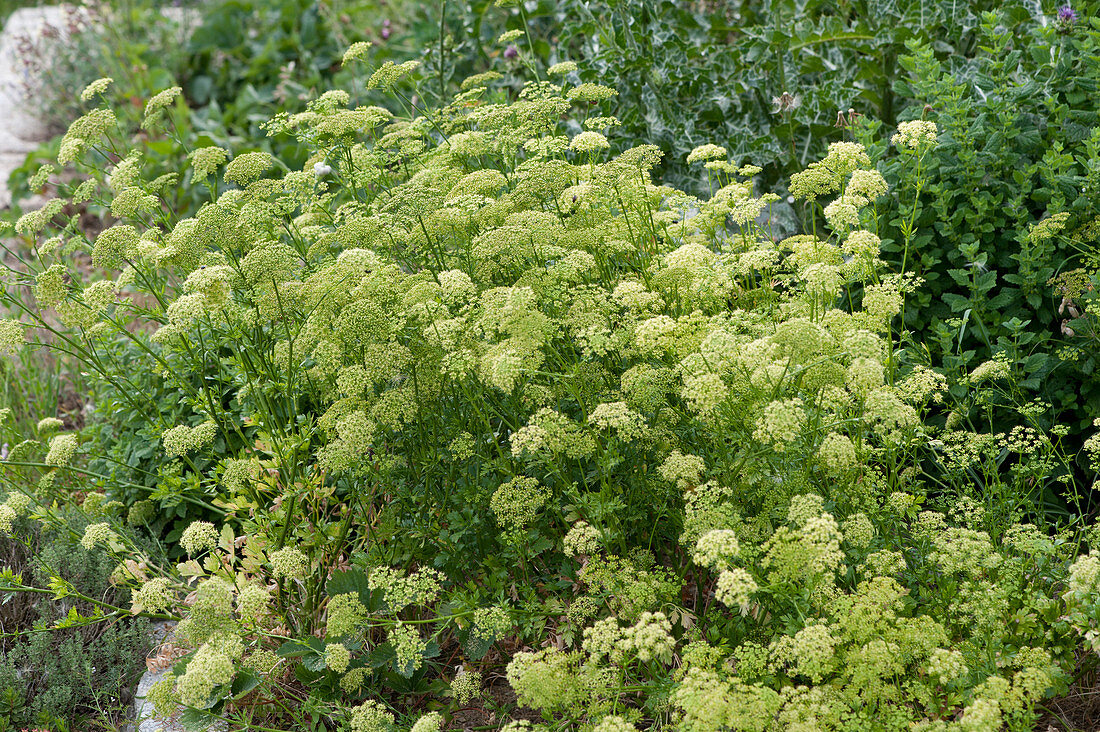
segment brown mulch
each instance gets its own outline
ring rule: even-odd
[[[1079,671],[1080,677],[1065,695],[1047,701],[1042,706],[1046,713],[1035,727],[1038,732],[1095,732],[1100,729],[1100,671],[1093,666]]]
[[[447,729],[456,730],[460,729],[468,731],[493,725],[502,726],[505,722],[513,720],[526,720],[536,723],[543,721],[542,716],[532,709],[518,705],[516,695],[504,677],[490,679],[481,699],[475,700],[468,706],[454,712]],[[492,709],[507,709],[507,719],[500,719]]]

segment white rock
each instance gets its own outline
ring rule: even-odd
[[[145,698],[152,686],[162,679],[170,672],[170,668],[160,671],[146,671],[139,681],[134,700],[135,723],[128,728],[128,732],[185,732],[185,728],[174,719],[157,716],[153,704]],[[169,642],[173,639],[174,623],[157,622],[150,625],[150,634],[157,644]],[[225,732],[227,727],[224,723],[207,728],[211,732]]]
[[[8,19],[0,36],[0,208],[11,205],[11,197],[7,187],[7,179],[11,172],[22,164],[27,154],[49,137],[48,130],[26,111],[26,87],[28,80],[19,61],[18,42],[20,37],[37,35],[45,25],[60,26],[64,24],[65,11],[61,7],[23,8],[15,11]]]
[[[87,15],[86,9],[67,9],[61,6],[18,9],[10,15],[0,35],[0,209],[11,206],[11,195],[7,188],[7,182],[11,172],[23,164],[27,154],[50,138],[49,130],[27,110],[27,87],[33,89],[36,85],[19,60],[19,39],[23,37],[37,38],[45,26],[53,26],[63,33],[71,11]],[[162,8],[162,13],[171,20],[183,23],[192,29],[202,17],[196,8]]]

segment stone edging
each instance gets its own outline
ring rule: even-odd
[[[62,26],[66,10],[59,6],[38,8],[24,8],[14,11],[8,19],[0,36],[0,110],[3,110],[0,126],[0,208],[11,206],[11,195],[7,188],[7,181],[11,172],[22,165],[27,155],[50,137],[48,131],[25,110],[24,80],[19,64],[17,39],[22,36],[36,35],[45,25]]]
[[[148,667],[139,680],[133,704],[134,714],[134,721],[126,728],[126,732],[186,732],[185,728],[175,719],[157,716],[153,704],[146,699],[149,690],[170,671],[172,658],[175,654],[169,653],[167,664],[147,663]],[[154,641],[154,650],[170,648],[173,640],[175,623],[164,621],[158,621],[150,625],[150,635]],[[208,732],[228,732],[225,724],[208,727]]]

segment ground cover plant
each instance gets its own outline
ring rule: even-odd
[[[192,726],[223,718],[235,729],[437,729],[469,723],[524,729],[1032,729],[1048,698],[1094,667],[1099,567],[1088,518],[1099,443],[1036,393],[1016,340],[948,364],[903,332],[927,305],[936,265],[921,229],[950,219],[949,161],[973,108],[891,126],[848,118],[837,139],[778,189],[806,211],[806,232],[791,235],[762,169],[707,143],[681,156],[698,177],[691,194],[653,181],[662,150],[626,136],[608,110],[618,97],[570,61],[541,65],[518,27],[496,39],[494,54],[527,70],[523,86],[478,74],[444,104],[432,105],[437,68],[380,62],[360,43],[342,57],[353,93],[332,90],[263,124],[279,148],[195,146],[179,133],[191,119],[178,86],[151,97],[138,114],[136,147],[172,141],[158,161],[133,152],[106,78],[82,94],[88,110],[58,143],[58,159],[34,180],[53,199],[14,223],[6,304],[16,315],[0,324],[7,349],[48,348],[78,362],[97,401],[89,426],[10,419],[0,529],[20,537],[37,524],[107,561],[122,601],[87,592],[54,572],[3,575],[3,590],[15,596],[83,594],[66,623],[91,628],[135,615],[180,617],[181,656],[164,651],[174,673],[152,693],[165,712],[181,703]],[[1065,289],[1075,338],[1093,339],[1088,268]],[[1013,224],[1041,245],[1066,219],[1033,210]],[[75,215],[85,206],[111,214],[101,232]],[[178,179],[205,197],[179,206]],[[914,44],[912,67],[933,62]],[[914,84],[943,79],[926,67]],[[980,180],[965,195],[981,201]]]
[[[65,529],[45,528],[31,520],[4,518],[4,585],[11,577],[45,589],[42,593],[4,593],[0,616],[0,729],[7,731],[32,727],[57,730],[84,729],[86,724],[120,724],[130,716],[133,693],[150,644],[145,620],[136,618],[118,619],[92,624],[78,622],[83,615],[96,616],[97,602],[120,604],[127,593],[121,588],[112,587],[108,579],[116,563],[108,556],[82,548],[80,528],[89,521],[74,506],[61,509],[68,523]],[[19,505],[19,494],[7,493],[8,505]],[[56,431],[57,427],[44,426],[44,435]]]

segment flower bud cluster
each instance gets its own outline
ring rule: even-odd
[[[204,551],[213,549],[217,547],[219,539],[218,533],[213,524],[203,521],[194,521],[183,532],[180,538],[180,545],[189,556],[194,556]]]
[[[524,529],[534,518],[536,513],[546,502],[550,496],[549,490],[540,484],[536,478],[523,476],[519,476],[500,486],[492,495],[490,505],[499,526],[505,530],[518,531]]]
[[[183,456],[201,450],[212,443],[217,433],[217,425],[212,421],[207,421],[195,427],[180,425],[169,429],[162,436],[165,453],[169,458]]]
[[[368,585],[372,591],[381,589],[384,593],[385,602],[391,611],[395,613],[412,604],[425,606],[433,603],[437,600],[442,589],[444,576],[434,569],[424,568],[410,574],[406,575],[395,569],[387,567],[376,567],[368,574]]]
[[[300,550],[294,547],[286,547],[272,553],[270,558],[275,576],[290,579],[302,579],[306,577],[309,571],[310,563],[308,556]]]

